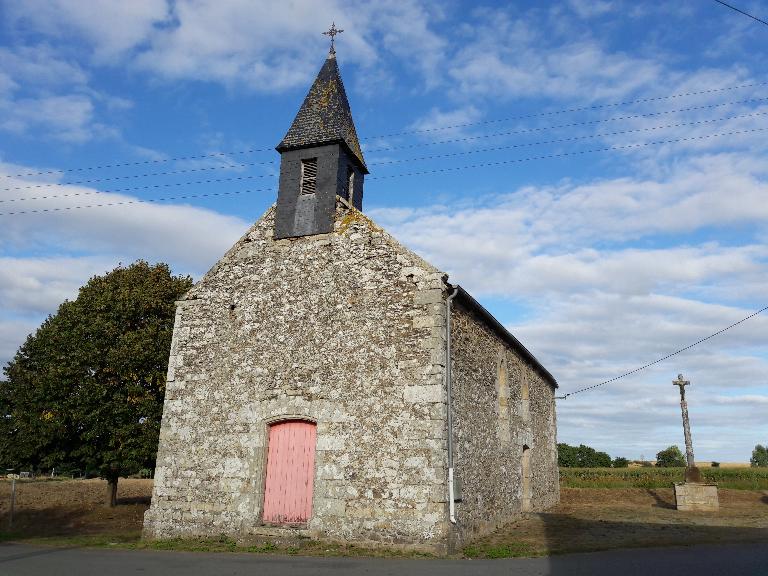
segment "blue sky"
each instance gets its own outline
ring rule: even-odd
[[[768,160],[768,77],[765,73],[768,27],[713,2],[650,2],[569,0],[560,2],[297,1],[280,3],[246,0],[214,1],[0,0],[0,363],[5,363],[39,322],[90,277],[139,258],[170,263],[174,271],[200,277],[275,199],[277,153],[272,150],[288,128],[328,50],[322,31],[333,21],[346,31],[337,40],[338,58],[371,174],[366,181],[365,212],[472,292],[535,353],[557,378],[564,393],[605,380],[661,357],[768,305]],[[768,442],[767,313],[680,356],[610,385],[558,402],[559,440],[637,459],[683,441],[674,379],[680,371],[693,382],[689,398],[697,460],[747,461],[754,444]],[[72,207],[183,195],[188,199],[95,208]],[[738,7],[768,17],[765,3],[743,0]]]

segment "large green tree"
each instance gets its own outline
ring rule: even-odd
[[[754,449],[750,461],[751,466],[756,467],[768,467],[768,446],[764,446],[758,443]]]
[[[5,416],[0,423],[0,459],[8,466],[44,469],[67,467],[99,474],[108,481],[107,504],[115,506],[118,478],[154,466],[165,387],[165,382],[175,311],[174,302],[192,286],[191,278],[172,275],[167,265],[138,261],[127,267],[120,266],[105,275],[91,278],[80,290],[76,300],[65,302],[29,337],[4,369],[7,380],[0,383],[0,414]]]
[[[686,459],[679,447],[674,445],[657,453],[656,458],[657,458],[656,467],[686,467]]]

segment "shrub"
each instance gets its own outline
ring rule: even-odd
[[[629,464],[629,460],[627,458],[621,457],[617,457],[613,460],[612,464],[612,468],[627,468]]]
[[[768,467],[768,447],[759,444],[754,447],[750,461],[751,466],[756,467]]]
[[[656,467],[686,467],[686,460],[679,447],[674,445],[657,453],[657,458]]]

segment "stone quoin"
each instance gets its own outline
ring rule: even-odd
[[[282,157],[278,200],[177,304],[151,507],[144,517],[144,535],[149,538],[228,535],[244,539],[271,525],[288,532],[298,528],[318,539],[389,545],[440,552],[452,550],[529,511],[542,511],[559,500],[554,390],[557,382],[526,348],[464,290],[448,282],[448,276],[412,252],[362,213],[364,176],[368,173],[333,50],[324,64],[286,136],[277,147]]]

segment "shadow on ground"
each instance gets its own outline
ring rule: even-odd
[[[508,556],[544,555],[629,548],[683,546],[700,544],[755,543],[768,543],[768,508],[762,505],[768,500],[768,494],[754,491],[720,490],[720,510],[716,512],[682,512],[675,509],[673,489],[628,489],[622,490],[564,489],[561,504],[546,512],[528,515],[472,543],[465,551],[470,556],[494,558]],[[551,574],[559,574],[552,565]]]

